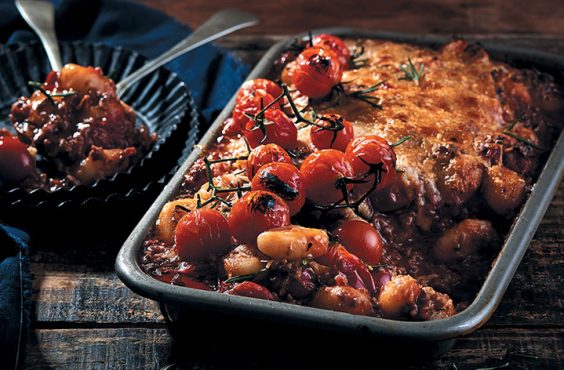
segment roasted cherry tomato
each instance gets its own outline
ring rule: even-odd
[[[12,186],[16,185],[27,177],[35,175],[35,161],[28,151],[27,146],[20,141],[5,130],[0,130],[0,187],[7,186]]]
[[[250,153],[246,163],[246,172],[249,179],[252,179],[259,168],[266,164],[273,163],[287,163],[292,164],[292,161],[288,153],[281,146],[274,144],[267,144],[265,145],[260,145],[253,149]]]
[[[228,120],[225,124],[223,134],[229,136],[234,136],[243,133],[244,128],[247,123],[252,121],[246,114],[253,116],[255,115],[274,100],[274,98],[263,90],[257,90],[242,97],[237,103],[233,111],[232,120]],[[272,109],[277,109],[278,105],[272,107]]]
[[[276,301],[278,300],[274,294],[269,290],[265,287],[259,284],[249,281],[245,281],[234,285],[236,286],[225,292],[229,294],[248,297],[269,300]]]
[[[336,36],[331,35],[327,34],[321,34],[313,37],[313,46],[320,46],[331,49],[338,57],[341,64],[345,70],[350,68],[351,53],[349,49],[342,39]]]
[[[261,167],[253,178],[251,184],[251,190],[265,190],[273,192],[282,198],[287,204],[289,208],[291,216],[297,214],[303,206],[305,202],[305,192],[302,177],[300,172],[293,164],[283,163],[270,163]]]
[[[301,171],[306,191],[306,197],[317,204],[324,205],[329,205],[344,199],[343,188],[350,192],[352,185],[343,183],[343,178],[351,178],[353,174],[351,165],[342,152],[332,149],[326,149],[315,152],[307,157],[302,164]]]
[[[223,254],[229,251],[231,240],[227,221],[221,212],[213,209],[203,208],[196,209],[185,215],[180,219],[175,229],[175,248],[179,257],[184,260],[201,260],[213,255]]]
[[[177,285],[201,290],[205,290],[209,291],[212,290],[211,287],[204,283],[197,280],[197,279],[178,272],[172,271],[174,272],[167,272],[155,277],[159,280],[169,284]]]
[[[382,167],[381,180],[377,188],[377,190],[387,187],[394,181],[396,173],[396,156],[393,149],[386,140],[381,137],[374,135],[354,139],[347,147],[345,152],[346,158],[351,162],[355,177],[359,178],[363,178],[368,174],[371,165],[376,165],[382,162]],[[370,175],[365,178],[368,182],[362,184],[358,184],[356,188],[360,194],[370,190],[376,180],[376,175]]]
[[[228,218],[229,229],[237,241],[242,244],[256,244],[257,236],[261,233],[272,228],[290,225],[290,214],[288,205],[280,197],[273,193],[266,191],[250,191],[234,204]]]
[[[286,149],[294,149],[297,145],[297,130],[292,120],[283,112],[277,109],[270,109],[265,112],[262,123],[250,120],[246,123],[244,135],[252,149],[261,144],[274,143]]]
[[[321,116],[313,123],[317,124],[311,128],[310,135],[311,140],[314,146],[319,149],[336,149],[344,152],[348,144],[354,137],[354,129],[352,123],[343,119],[340,115],[334,114],[327,114]]]
[[[257,90],[261,90],[275,98],[281,95],[283,91],[279,85],[272,81],[267,79],[260,78],[247,81],[242,85],[237,94],[236,101],[238,102],[242,100],[245,96],[254,94]]]
[[[349,285],[355,288],[363,288],[368,290],[373,295],[378,291],[377,287],[373,277],[370,271],[360,258],[350,252],[340,244],[336,244],[323,256],[317,258],[317,261],[323,265],[331,267],[335,272],[339,272],[345,274],[348,285]]]
[[[380,261],[382,254],[382,239],[380,234],[376,229],[366,222],[358,220],[346,220],[335,230],[334,234],[346,248],[346,249],[360,258],[366,263],[372,265],[377,265]]]
[[[319,99],[329,95],[335,85],[341,81],[342,73],[342,66],[337,55],[330,48],[316,47],[306,48],[298,57],[297,64],[293,74],[293,81],[296,88],[303,94],[314,99]]]

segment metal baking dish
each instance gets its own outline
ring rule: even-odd
[[[184,175],[205,147],[215,139],[223,122],[231,114],[235,101],[233,97],[214,123],[133,231],[121,249],[116,261],[117,276],[131,289],[139,294],[161,302],[185,306],[198,311],[250,317],[287,324],[322,328],[326,330],[389,341],[400,341],[404,344],[415,343],[423,351],[429,351],[430,355],[436,357],[444,353],[454,344],[455,338],[465,335],[481,327],[491,316],[500,302],[558,186],[564,170],[564,133],[560,135],[527,201],[513,225],[501,251],[473,303],[465,310],[450,318],[425,322],[405,322],[356,315],[296,305],[209,292],[165,284],[144,273],[139,264],[143,242],[154,223],[163,205],[177,194]],[[533,67],[553,75],[563,84],[564,58],[539,52],[516,49],[486,44],[485,47],[493,59],[506,62],[517,67]],[[312,33],[328,33],[344,37],[358,37],[391,40],[435,48],[449,40],[442,38],[349,29],[319,29]],[[297,37],[306,37],[302,34],[278,43],[269,50],[247,78],[251,79],[266,76],[272,68],[273,62],[290,44]]]

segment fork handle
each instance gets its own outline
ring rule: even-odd
[[[61,58],[59,46],[55,30],[55,10],[53,5],[50,1],[40,0],[16,0],[15,4],[18,10],[24,19],[36,33],[39,37],[47,54],[52,69],[59,72],[63,66]]]

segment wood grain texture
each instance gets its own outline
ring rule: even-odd
[[[275,349],[280,355],[278,359],[273,355],[269,362],[256,362],[263,355],[250,350],[231,353],[228,347],[224,351],[231,356],[219,356],[217,352],[196,351],[193,346],[173,343],[166,329],[138,328],[90,328],[86,329],[37,329],[28,344],[27,369],[88,369],[93,370],[158,369],[174,362],[180,366],[176,369],[279,369],[284,362],[284,368],[297,370],[307,368],[306,362],[300,360],[300,354],[287,348]],[[524,329],[484,329],[471,336],[460,339],[455,348],[438,361],[424,365],[398,367],[391,364],[379,364],[379,368],[412,370],[419,369],[424,370],[429,369],[452,370],[456,368],[460,370],[468,370],[510,363],[510,369],[558,369],[564,362],[563,343],[564,329],[550,329],[543,331]],[[378,354],[376,349],[370,360],[359,364],[359,369],[374,369],[374,363],[378,364]],[[217,345],[223,346],[234,338],[221,337],[219,333]],[[356,354],[338,353],[341,359],[350,356],[360,357]],[[321,359],[325,369],[335,368]],[[332,358],[326,353],[327,359]],[[310,355],[310,360],[316,356]]]
[[[156,303],[132,293],[117,278],[113,270],[113,262],[123,239],[123,235],[100,243],[74,238],[56,246],[50,241],[34,238],[32,261],[32,272],[34,276],[34,330],[28,341],[26,368],[38,369],[158,369],[174,360],[182,362],[189,368],[207,369],[224,368],[258,369],[265,368],[305,368],[299,361],[290,364],[280,361],[249,359],[247,353],[239,354],[234,358],[224,352],[191,351],[189,346],[179,346],[174,343],[166,329]],[[454,369],[453,363],[461,370],[511,363],[511,369],[562,369],[564,328],[563,289],[564,258],[562,254],[564,243],[564,183],[562,183],[535,236],[499,308],[484,328],[460,340],[452,350],[439,361],[409,369]],[[488,41],[564,54],[564,36],[515,35],[505,34],[494,35],[472,34],[467,37],[473,40]],[[242,35],[222,40],[221,45],[236,53],[239,57],[253,65],[274,42],[280,40],[283,36],[264,36]],[[217,333],[218,343],[228,343],[237,339],[235,333]],[[538,360],[504,354],[522,352],[538,356]]]
[[[144,4],[159,9],[193,27],[198,26],[214,13],[225,8],[235,8],[245,10],[256,14],[262,22],[258,25],[242,32],[246,34],[290,34],[314,28],[339,26],[423,33],[506,33],[510,32],[525,33],[564,34],[564,3],[560,1],[548,0],[529,1],[525,0],[477,0],[473,1],[461,0],[400,0],[396,1],[374,0],[354,0],[342,1],[310,0],[306,1],[292,0],[263,1],[253,0],[226,0],[222,1],[204,0],[178,1],[174,0],[140,0]]]

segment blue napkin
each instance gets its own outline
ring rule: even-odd
[[[28,235],[17,229],[0,224],[0,355],[1,367],[7,369],[14,369],[22,366],[24,349],[30,325],[30,310],[32,289],[28,253],[28,245],[29,239]]]
[[[108,0],[53,0],[57,8],[56,17],[57,32],[59,39],[67,41],[82,40],[88,42],[100,42],[112,46],[120,46],[136,51],[150,59],[155,58],[191,33],[189,28],[163,13],[145,6],[124,1]],[[188,86],[205,120],[209,123],[227,103],[249,72],[249,67],[232,55],[217,47],[205,45],[167,64],[167,68],[177,73]],[[0,43],[35,40],[37,38],[19,15],[12,1],[0,1]]]

